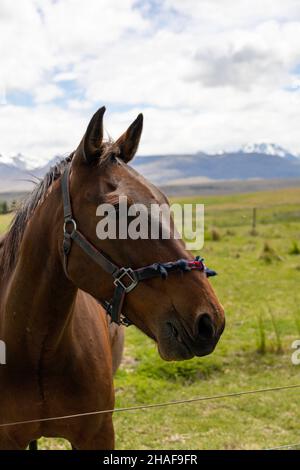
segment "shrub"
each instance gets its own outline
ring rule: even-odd
[[[8,205],[6,201],[2,201],[4,202],[0,202],[0,214],[7,214],[8,212]]]

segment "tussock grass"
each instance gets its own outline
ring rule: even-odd
[[[295,324],[299,339],[300,339],[300,308],[299,304],[298,304],[293,312]]]
[[[259,354],[265,354],[266,352],[266,334],[265,330],[264,319],[262,314],[261,311],[257,317],[257,330],[258,334],[257,343],[257,350]]]
[[[211,240],[214,241],[220,241],[221,239],[221,235],[220,230],[219,230],[216,228],[212,228],[211,232],[210,236],[211,234]]]
[[[236,232],[232,229],[227,229],[225,233],[226,236],[232,237],[236,235]]]
[[[255,237],[259,235],[259,232],[254,228],[252,228],[249,233],[251,237],[252,236]]]
[[[270,244],[268,241],[265,241],[261,252],[258,258],[268,264],[270,264],[275,261],[280,261],[284,260],[282,258]]]
[[[292,255],[299,255],[300,253],[300,248],[297,241],[294,240],[292,243],[291,247],[289,251],[289,254]]]
[[[276,318],[274,313],[269,307],[268,309],[271,320],[272,327],[275,334],[275,352],[279,354],[280,354],[283,352],[283,348],[281,339],[281,335],[280,330],[279,323]]]

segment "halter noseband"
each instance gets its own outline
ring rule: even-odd
[[[113,277],[114,291],[113,296],[111,301],[98,301],[104,307],[111,318],[112,322],[128,326],[132,323],[122,312],[125,295],[132,291],[136,287],[140,281],[156,277],[167,278],[169,273],[174,272],[188,272],[192,270],[204,271],[208,277],[216,275],[216,272],[206,267],[202,258],[197,257],[193,260],[180,259],[174,262],[158,263],[139,268],[134,270],[129,267],[119,267],[93,245],[77,228],[75,219],[73,218],[69,187],[70,171],[71,166],[68,166],[64,172],[61,181],[63,201],[64,218],[63,233],[64,231],[63,248],[63,260],[65,273],[68,278],[67,263],[73,240],[92,260]]]

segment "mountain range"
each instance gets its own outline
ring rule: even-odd
[[[192,154],[137,156],[133,162],[133,166],[147,178],[156,184],[163,186],[168,185],[187,185],[198,184],[213,181],[267,179],[277,179],[300,178],[300,157],[273,143],[262,143],[258,144],[248,144],[236,151],[221,151],[214,154],[199,152]],[[8,160],[0,155],[0,192],[24,191],[31,190],[33,178],[41,178],[47,171],[60,157],[55,157],[45,164],[31,169],[27,168],[25,156],[19,154]]]

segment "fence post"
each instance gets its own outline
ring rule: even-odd
[[[256,229],[256,216],[257,214],[256,207],[253,208],[252,219],[252,230],[255,231]]]

